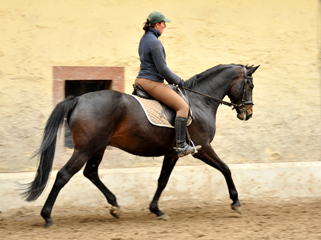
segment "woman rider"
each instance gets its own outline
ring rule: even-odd
[[[194,148],[186,143],[186,137],[187,123],[189,111],[189,105],[174,91],[164,83],[164,78],[169,83],[175,84],[181,87],[184,86],[184,81],[179,76],[175,74],[167,67],[166,60],[166,54],[162,44],[158,38],[163,32],[166,27],[166,22],[170,23],[171,21],[165,17],[162,13],[154,11],[148,17],[144,25],[145,34],[143,36],[140,41],[139,48],[139,54],[141,63],[139,73],[134,83],[141,86],[152,96],[159,101],[175,110],[176,112],[175,126],[176,144],[176,149],[178,157],[184,156],[194,152]],[[198,151],[202,146],[196,146]]]

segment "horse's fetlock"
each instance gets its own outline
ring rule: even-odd
[[[230,197],[233,201],[234,202],[238,201],[238,192],[235,190],[230,190]]]
[[[114,206],[118,208],[119,207],[117,201],[116,197],[113,195],[114,196],[110,196],[107,201],[108,201],[108,203],[112,205],[113,206]]]
[[[158,211],[159,211],[158,208],[157,203],[153,203],[153,201],[150,205],[149,210],[154,213]]]
[[[44,207],[41,211],[40,215],[45,219],[50,217],[51,209],[47,208],[49,207]]]

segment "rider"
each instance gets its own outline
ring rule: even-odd
[[[176,140],[176,151],[179,158],[194,152],[194,148],[186,143],[186,137],[187,123],[189,111],[189,106],[177,93],[164,83],[164,77],[168,83],[176,84],[181,87],[184,86],[184,81],[179,76],[175,74],[167,67],[166,60],[166,54],[163,46],[161,42],[158,38],[163,32],[166,27],[166,22],[170,23],[171,21],[164,16],[161,12],[153,11],[148,17],[144,25],[143,29],[145,33],[140,41],[139,48],[139,54],[141,63],[139,73],[134,83],[143,87],[145,91],[159,101],[175,110],[176,112],[175,126]],[[198,151],[202,146],[196,146]]]

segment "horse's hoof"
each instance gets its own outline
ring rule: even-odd
[[[162,220],[166,221],[170,219],[171,218],[167,215],[165,214],[157,217],[158,220]]]
[[[112,206],[110,210],[110,214],[114,217],[118,219],[120,218],[121,212],[120,214],[120,209],[114,206]]]
[[[241,214],[242,214],[241,210],[241,206],[235,206],[231,205],[232,210],[233,210],[238,213]]]
[[[54,223],[51,221],[47,222],[44,226],[46,228],[47,228],[53,225]]]

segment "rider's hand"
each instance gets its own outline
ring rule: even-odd
[[[178,84],[179,87],[184,87],[185,85],[185,83],[183,79],[182,78]]]

